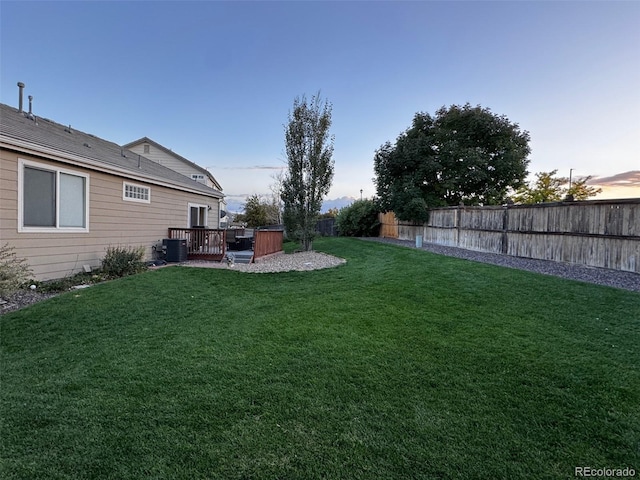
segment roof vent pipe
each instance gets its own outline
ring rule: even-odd
[[[23,90],[25,86],[26,85],[22,82],[18,82],[17,85],[19,88],[19,102],[18,109],[19,113],[22,113],[23,109]]]
[[[28,111],[30,118],[33,114],[32,113],[32,104],[33,96],[31,95],[28,96],[29,102],[29,113]]]

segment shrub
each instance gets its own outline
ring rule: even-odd
[[[31,277],[31,271],[25,258],[17,258],[14,247],[10,247],[8,243],[0,247],[0,296],[5,297],[14,293]]]
[[[106,276],[112,278],[121,277],[138,273],[144,271],[147,267],[144,261],[145,250],[144,247],[108,247],[106,254],[102,262],[102,273]]]
[[[341,209],[336,218],[336,228],[340,236],[362,236],[367,237],[374,236],[378,236],[380,225],[378,218],[379,206],[375,200],[364,199],[356,201],[350,205]]]

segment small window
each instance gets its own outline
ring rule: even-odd
[[[123,200],[144,203],[150,203],[150,188],[145,186],[133,184],[131,183],[123,182]]]
[[[143,144],[143,153],[147,154],[150,153],[150,145],[148,144]]]
[[[40,232],[57,231],[88,231],[88,204],[89,176],[75,171],[68,170],[24,160],[19,161],[19,232],[36,231]]]
[[[206,180],[204,175],[200,174],[192,174],[191,177],[194,180],[200,183],[206,183]]]

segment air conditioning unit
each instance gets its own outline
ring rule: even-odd
[[[163,244],[163,251],[165,251],[165,260],[168,262],[183,262],[187,260],[188,249],[187,248],[187,239],[170,239],[166,238],[162,240]]]

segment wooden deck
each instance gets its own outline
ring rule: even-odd
[[[168,228],[168,238],[183,239],[187,239],[187,260],[199,260],[220,261],[224,258],[226,251],[225,230],[218,229],[198,228]]]
[[[168,238],[177,239],[187,239],[187,260],[195,260],[222,261],[226,255],[227,249],[227,230],[202,228],[168,228]],[[253,245],[253,253],[251,261],[282,251],[283,235],[283,230],[256,230],[249,248]],[[237,240],[237,233],[229,230],[232,239],[234,234]],[[239,252],[233,251],[234,254]],[[244,229],[241,233],[245,233]]]

